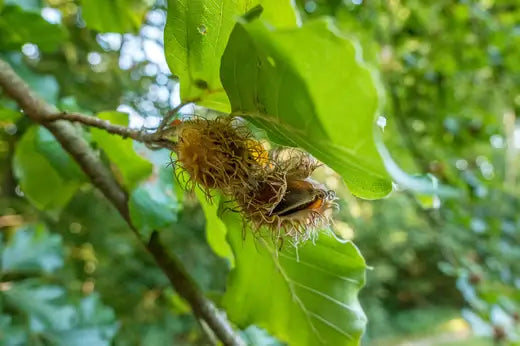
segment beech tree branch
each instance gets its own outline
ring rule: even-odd
[[[78,132],[78,129],[67,120],[79,122],[104,129],[112,133],[122,135],[138,140],[148,134],[107,123],[100,119],[92,117],[86,120],[87,116],[76,114],[67,114],[61,113],[53,106],[39,98],[5,61],[0,59],[0,86],[9,97],[17,102],[20,107],[28,117],[49,129],[64,148],[80,166],[93,183],[116,208],[138,238],[151,254],[172,285],[182,297],[188,301],[195,315],[207,324],[224,345],[245,345],[240,337],[235,333],[226,317],[204,295],[191,276],[187,273],[180,260],[165,249],[159,238],[159,233],[154,231],[149,241],[141,236],[131,221],[128,209],[128,199],[127,194],[117,182],[110,171],[102,162],[94,151]]]
[[[112,134],[115,134],[125,138],[131,138],[137,141],[145,143],[153,141],[154,136],[158,135],[155,133],[147,133],[143,131],[134,129],[124,126],[111,124],[109,121],[101,119],[97,117],[87,115],[79,113],[72,113],[63,112],[59,113],[53,114],[44,120],[48,122],[54,122],[60,120],[66,120],[72,122],[77,122],[92,127],[102,129]]]

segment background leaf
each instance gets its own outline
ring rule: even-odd
[[[81,182],[86,181],[86,176],[76,162],[71,157],[61,146],[59,142],[54,137],[50,131],[43,127],[39,126],[35,137],[35,144],[36,150],[44,156],[53,167],[64,179]]]
[[[254,240],[249,230],[245,240],[243,238],[242,223],[238,215],[228,212],[222,216],[228,228],[228,238],[236,259],[236,265],[230,275],[223,303],[230,318],[242,328],[254,324],[264,328],[272,334],[291,345],[358,345],[366,323],[366,319],[357,297],[358,292],[365,283],[365,262],[358,249],[350,242],[343,244],[325,234],[321,233],[315,244],[310,241],[296,248],[292,247],[286,239],[283,250],[277,251],[271,242],[263,239]]]
[[[61,210],[70,200],[80,186],[83,175],[74,176],[70,176],[71,172],[77,171],[75,165],[56,141],[47,136],[46,130],[42,130],[37,126],[29,128],[18,143],[17,142],[13,163],[13,169],[14,173],[18,179],[21,189],[26,196],[37,208],[48,211],[52,216],[57,216]],[[40,153],[48,153],[52,152],[52,161],[48,161],[51,157]],[[62,172],[58,169],[60,166],[68,168]],[[45,138],[39,138],[42,134]]]
[[[36,226],[17,229],[8,243],[2,245],[0,241],[0,273],[12,271],[20,272],[29,271],[41,271],[49,273],[63,266],[63,258],[61,237],[55,234],[51,234],[42,226]]]
[[[113,0],[109,1],[101,0],[82,0],[82,15],[88,27],[99,32],[108,32],[121,33],[134,32],[138,30],[143,22],[148,8],[152,5],[152,1],[148,0]]]
[[[168,0],[168,9],[167,22],[164,32],[165,52],[166,60],[172,73],[179,78],[180,84],[181,100],[188,100],[200,97],[204,100],[200,104],[224,112],[229,112],[229,102],[222,88],[219,75],[220,61],[230,34],[237,19],[258,4],[262,4],[265,10],[261,17],[276,27],[291,27],[297,24],[297,16],[290,0],[259,0],[255,1],[233,0],[214,1],[210,0],[197,1],[185,0]]]
[[[177,213],[180,209],[174,189],[174,178],[172,167],[163,166],[158,168],[158,172],[150,177],[147,181],[141,184],[131,192],[129,202],[129,209],[131,218],[134,224],[141,234],[147,239],[153,230],[159,230],[177,221]]]
[[[120,137],[111,135],[103,130],[92,128],[91,130],[92,138],[103,150],[111,161],[116,166],[111,168],[115,171],[117,177],[121,179],[124,185],[131,189],[135,187],[138,182],[152,173],[152,164],[137,154],[133,147],[133,143],[131,139],[124,139]],[[98,117],[102,119],[107,120],[114,124],[128,126],[128,115],[120,112],[113,111],[98,113]]]
[[[114,315],[113,311],[100,303],[97,295],[91,295],[84,298],[80,301],[79,306],[74,306],[63,302],[66,292],[61,287],[45,285],[36,280],[26,280],[22,282],[13,284],[7,289],[2,292],[8,304],[24,312],[29,318],[29,330],[35,334],[49,334],[54,344],[75,346],[86,345],[109,346],[118,328],[114,320]]]
[[[11,50],[18,50],[24,44],[29,42],[37,45],[39,49],[45,52],[51,52],[56,50],[67,38],[67,33],[64,27],[58,24],[52,24],[48,22],[38,13],[23,11],[21,7],[9,5],[4,7],[0,15],[0,49]]]
[[[5,56],[7,60],[13,67],[13,68],[31,88],[33,90],[42,98],[46,101],[52,104],[56,104],[59,92],[59,86],[54,76],[47,74],[36,73],[23,63],[23,58],[21,54],[17,53],[10,53]]]
[[[48,284],[37,276],[43,274],[56,273],[57,269],[63,266],[63,248],[61,236],[49,233],[42,224],[18,228],[9,241],[0,238],[0,278],[7,274],[27,274],[30,278],[3,282],[0,292],[0,302],[5,303],[7,311],[16,311],[26,316],[23,320],[17,319],[13,321],[9,316],[0,315],[0,343],[8,345],[23,344],[29,335],[32,343],[44,339],[54,345],[109,345],[118,328],[113,310],[103,305],[100,300],[98,295],[94,293],[80,299],[77,305],[71,304],[66,291],[62,286]],[[5,307],[0,304],[0,312]],[[21,323],[24,327],[18,328]],[[3,334],[4,329],[8,332]]]
[[[243,115],[249,120],[266,130],[271,139],[283,145],[302,147],[342,175],[352,193],[362,198],[380,198],[391,192],[391,183],[376,149],[373,135],[375,113],[377,109],[378,96],[374,80],[367,68],[362,65],[353,43],[336,32],[328,20],[319,20],[307,23],[301,28],[272,30],[259,21],[235,26],[222,60],[221,74],[222,82],[231,102],[233,112]]]

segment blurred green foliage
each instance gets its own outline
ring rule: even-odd
[[[328,185],[339,190],[341,206],[334,229],[342,237],[353,239],[370,267],[360,299],[369,321],[363,342],[376,345],[404,342],[401,335],[454,332],[439,325],[465,318],[486,341],[519,342],[520,285],[519,146],[520,130],[516,119],[520,106],[520,7],[516,1],[473,0],[424,2],[417,0],[368,1],[298,0],[302,22],[324,15],[331,16],[343,34],[360,42],[365,59],[378,72],[386,102],[379,109],[387,124],[381,136],[396,162],[407,172],[433,174],[442,184],[457,188],[459,198],[440,198],[440,208],[426,208],[412,191],[395,191],[386,199],[370,202],[353,197],[333,174],[322,173]],[[118,345],[203,344],[207,342],[185,302],[170,288],[168,282],[109,203],[95,190],[47,131],[31,124],[8,98],[0,94],[0,345],[111,343]],[[178,100],[178,82],[170,77],[162,49],[166,10],[166,1],[114,1],[111,8],[103,1],[38,0],[0,1],[0,53],[41,97],[62,109],[95,114],[109,110],[131,114],[123,120],[135,127],[152,127]],[[182,194],[168,173],[169,152],[152,152],[129,141],[78,128],[78,132],[99,148],[101,157],[107,163],[122,159],[111,167],[121,182],[130,188],[131,219],[145,231],[159,227],[168,246],[178,254],[202,288],[218,302],[222,296],[231,261],[216,256],[211,249],[221,245],[220,256],[229,257],[229,249],[222,245],[222,238],[207,242],[204,219],[212,213],[202,211],[195,196]],[[251,345],[277,345],[277,341],[258,328],[250,327],[242,333]],[[124,158],[109,152],[114,148],[125,153]],[[100,14],[116,19],[109,24]],[[25,174],[42,180],[26,181]],[[20,164],[35,170],[19,170]]]

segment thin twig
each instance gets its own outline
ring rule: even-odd
[[[79,132],[69,121],[61,120],[56,120],[56,114],[61,114],[52,106],[40,99],[14,71],[7,63],[0,59],[0,85],[11,99],[15,100],[28,117],[49,129],[67,152],[73,157],[93,183],[117,209],[141,242],[153,256],[159,266],[180,295],[189,302],[194,313],[200,318],[205,321],[224,345],[244,345],[243,341],[233,330],[229,322],[203,294],[195,282],[186,271],[179,259],[167,251],[161,243],[157,232],[153,232],[152,236],[149,242],[141,236],[131,221],[128,209],[128,199],[126,193]],[[84,117],[75,116],[75,122]]]
[[[45,121],[50,122],[60,120],[65,120],[73,122],[77,122],[91,127],[95,127],[106,131],[112,134],[116,134],[121,136],[125,138],[131,138],[138,141],[143,142],[149,141],[151,137],[149,133],[146,133],[140,130],[136,130],[125,126],[111,124],[108,120],[101,119],[97,117],[87,115],[79,113],[72,113],[62,112],[53,114],[45,119]]]
[[[176,142],[169,137],[174,126],[168,126],[164,128],[159,128],[152,132],[148,132],[141,130],[132,129],[128,127],[119,125],[115,125],[106,120],[91,116],[79,113],[70,113],[62,112],[60,113],[54,113],[41,120],[50,124],[59,121],[65,120],[69,122],[76,122],[91,127],[95,127],[106,131],[112,134],[118,135],[124,138],[130,138],[143,143],[152,149],[166,148],[170,150],[175,150]]]

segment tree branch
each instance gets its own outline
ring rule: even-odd
[[[109,121],[101,119],[97,117],[87,115],[79,113],[72,113],[62,112],[60,113],[54,114],[46,118],[45,121],[52,122],[59,120],[66,120],[72,122],[77,122],[92,127],[102,129],[112,134],[116,134],[126,138],[131,138],[137,141],[145,143],[150,142],[156,134],[154,133],[146,133],[140,130],[135,130],[124,126],[111,124]]]
[[[129,215],[127,194],[114,178],[112,174],[102,162],[94,151],[78,132],[78,129],[69,122],[61,119],[76,121],[84,120],[86,116],[74,114],[65,117],[52,106],[41,100],[13,70],[7,63],[0,59],[0,85],[8,96],[15,100],[28,117],[49,129],[67,152],[73,157],[93,183],[117,209],[144,246],[146,247],[178,293],[189,302],[195,315],[207,324],[224,345],[244,345],[243,341],[233,330],[229,322],[222,313],[218,311],[211,301],[206,298],[182,265],[181,261],[172,254],[168,253],[160,241],[158,232],[154,231],[149,242],[141,237],[132,222]],[[105,129],[109,128],[116,134],[126,133],[128,137],[136,139],[138,132],[129,129],[123,130],[121,127],[89,119],[85,124]]]
[[[180,104],[168,112],[163,118],[155,132],[146,132],[142,130],[137,130],[124,126],[111,124],[109,121],[79,113],[69,113],[67,112],[55,113],[45,117],[42,121],[52,122],[60,120],[66,120],[70,122],[77,122],[92,127],[102,129],[112,134],[116,134],[125,138],[131,138],[137,141],[144,143],[149,146],[155,148],[166,148],[172,150],[175,148],[175,143],[168,138],[169,130],[175,127],[170,124],[173,117],[185,106],[198,100],[198,98]]]

